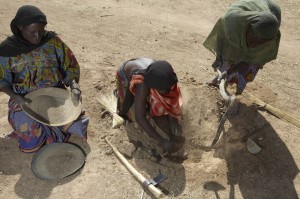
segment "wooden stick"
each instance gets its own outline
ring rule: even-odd
[[[208,72],[208,69],[205,68],[200,65],[201,68],[207,72]]]
[[[127,160],[118,150],[110,141],[105,138],[105,140],[110,146],[119,160],[120,160],[129,172],[142,184],[147,183],[148,181],[145,177],[136,170]],[[147,186],[147,189],[158,198],[161,198],[163,195],[162,191],[157,188],[152,184],[151,184]]]
[[[300,119],[285,112],[279,109],[268,104],[267,104],[258,98],[254,96],[250,93],[247,93],[248,96],[251,101],[277,117],[291,123],[300,128]]]

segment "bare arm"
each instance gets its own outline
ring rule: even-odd
[[[174,141],[165,139],[159,135],[149,122],[146,117],[147,114],[146,111],[147,96],[149,92],[149,88],[147,88],[145,84],[137,84],[135,88],[135,96],[134,100],[135,104],[135,114],[136,120],[137,122],[148,135],[158,141],[158,143],[162,146],[165,151],[166,152],[170,152],[172,153],[178,151],[180,147],[178,147]]]
[[[149,88],[147,88],[145,84],[139,84],[135,86],[135,95],[134,99],[135,109],[135,117],[137,122],[148,135],[158,141],[159,143],[163,141],[163,139],[155,130],[149,122],[146,117],[146,109],[147,97],[149,92]]]
[[[122,107],[120,107],[119,115],[123,117],[124,118],[128,119],[127,117],[127,113],[130,108],[132,105],[134,101],[134,96],[131,92],[129,88],[129,87],[128,85],[126,92],[123,104],[122,103]]]

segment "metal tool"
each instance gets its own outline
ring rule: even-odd
[[[260,145],[253,140],[253,138],[248,138],[247,141],[247,149],[250,153],[254,155],[262,151],[263,149]]]
[[[227,72],[226,71],[222,73],[219,68],[217,68],[218,76],[214,79],[217,79],[218,82],[220,82],[219,87],[219,91],[222,97],[228,104],[227,110],[226,110],[221,119],[219,125],[214,139],[211,145],[212,146],[213,146],[218,142],[222,131],[225,123],[229,115],[232,114],[232,110],[231,110],[236,104],[236,98],[235,94],[231,94],[233,95],[229,96],[225,88],[225,84],[227,76]]]
[[[166,177],[168,176],[162,175],[164,174],[159,174],[159,175],[150,180],[147,180],[143,182],[143,187],[144,187],[142,191],[141,196],[140,198],[143,199],[145,190],[150,184],[154,186],[158,185],[159,184],[168,178]]]
[[[117,157],[131,174],[136,178],[138,182],[142,184],[144,184],[148,185],[143,187],[146,188],[154,195],[158,198],[161,198],[163,195],[162,191],[160,190],[151,183],[148,183],[148,180],[132,166],[127,160],[118,150],[109,140],[105,138],[105,140],[109,145],[110,146]]]

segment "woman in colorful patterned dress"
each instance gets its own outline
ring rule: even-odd
[[[80,69],[77,61],[69,47],[58,37],[56,33],[44,30],[47,23],[46,17],[43,12],[34,6],[27,5],[19,8],[14,19],[12,20],[10,25],[13,35],[9,37],[0,44],[0,90],[10,96],[8,104],[9,109],[8,116],[8,120],[14,131],[10,136],[18,138],[20,150],[24,152],[33,152],[38,150],[41,146],[55,142],[63,142],[68,140],[70,134],[75,134],[86,140],[87,138],[87,128],[89,119],[82,113],[77,120],[70,124],[58,127],[53,127],[42,124],[28,116],[20,107],[20,103],[27,103],[25,95],[30,92],[41,88],[52,87],[66,88],[66,86],[70,86],[72,92],[76,99],[80,100],[81,92],[78,85],[80,74]]]
[[[119,115],[126,119],[137,122],[141,127],[150,137],[155,139],[163,148],[165,152],[173,153],[177,151],[182,147],[182,143],[176,142],[183,139],[177,139],[182,132],[180,122],[181,116],[181,104],[182,104],[180,88],[177,84],[177,77],[171,65],[165,61],[159,61],[149,58],[135,58],[127,61],[120,66],[116,74],[117,90],[117,94],[119,101]],[[158,127],[165,132],[169,139],[165,139],[158,133],[156,131],[149,121],[150,117],[153,119]]]

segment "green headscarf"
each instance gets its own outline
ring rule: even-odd
[[[242,62],[258,64],[263,64],[275,59],[276,59],[278,51],[280,39],[280,32],[278,29],[280,25],[281,17],[281,12],[279,6],[270,0],[240,0],[230,6],[222,17],[217,22],[210,34],[204,42],[203,45],[217,56],[218,59],[223,59],[231,63],[237,63]],[[246,40],[246,33],[248,25],[251,25],[255,35],[261,38],[271,39],[265,43],[254,48],[248,48]]]

